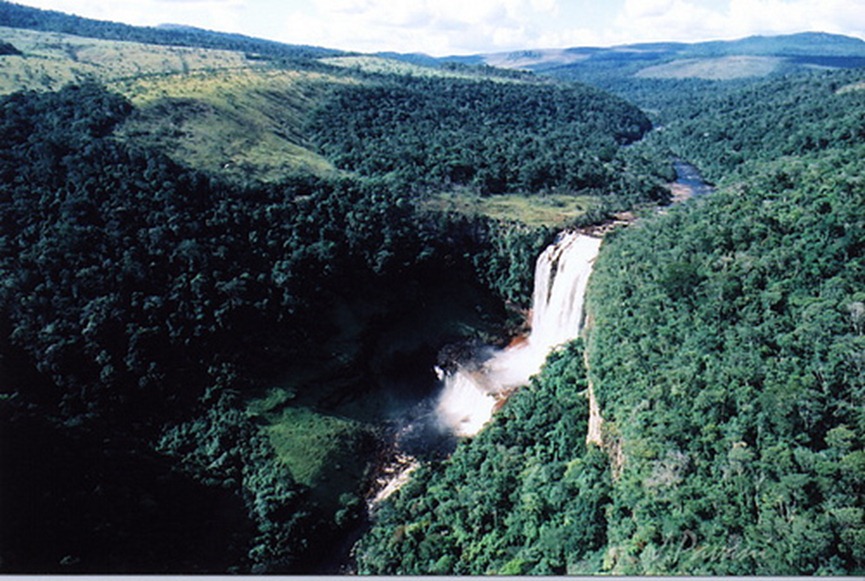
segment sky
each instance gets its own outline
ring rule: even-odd
[[[364,52],[394,51],[424,53],[435,56],[500,52],[532,48],[603,47],[640,42],[730,40],[757,34],[767,35],[809,31],[829,32],[865,38],[865,0],[11,0],[19,4],[71,13],[86,17],[149,26],[165,23],[189,25],[226,32],[233,32],[294,44],[304,44]]]

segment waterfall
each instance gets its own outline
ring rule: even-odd
[[[539,372],[548,354],[557,347],[577,337],[581,329],[585,291],[593,263],[601,244],[601,239],[572,232],[563,234],[541,254],[536,262],[530,335],[521,344],[502,350],[493,350],[484,362],[463,365],[444,377],[444,384],[436,409],[440,423],[458,437],[475,435],[490,419],[500,398],[515,388],[527,384],[531,376]]]

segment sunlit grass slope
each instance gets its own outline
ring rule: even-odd
[[[287,467],[295,481],[311,488],[317,500],[334,509],[339,506],[341,496],[357,490],[358,484],[364,480],[367,462],[366,458],[373,441],[371,429],[368,425],[355,420],[324,413],[296,404],[294,391],[290,389],[273,388],[262,397],[249,401],[246,414],[257,419],[274,450],[278,461]]]
[[[139,111],[121,131],[125,137],[169,152],[177,159],[189,165],[212,173],[271,181],[297,170],[321,174],[333,169],[328,161],[310,150],[302,129],[309,112],[333,85],[352,81],[317,72],[277,69],[249,68],[237,70],[166,75],[115,82],[108,86],[130,98]]]
[[[80,82],[93,79],[105,82],[146,75],[247,68],[253,65],[242,53],[218,50],[150,45],[120,41],[109,41],[62,34],[0,27],[0,38],[16,47],[23,54],[2,56],[0,70],[0,93],[5,94],[21,90],[56,90],[71,82]]]
[[[778,70],[784,65],[784,60],[779,57],[757,56],[727,56],[711,59],[681,59],[672,62],[646,68],[638,72],[635,76],[639,78],[660,79],[686,79],[690,78],[720,81],[754,77],[765,77]]]
[[[69,83],[95,80],[124,95],[138,108],[138,112],[119,132],[121,137],[159,148],[181,163],[224,176],[253,178],[268,181],[298,170],[319,173],[331,171],[330,164],[307,148],[301,129],[306,115],[330,84],[348,82],[343,78],[315,72],[276,67],[263,61],[247,58],[243,53],[220,50],[162,46],[85,38],[71,35],[5,28],[0,28],[0,37],[17,48],[23,55],[4,55],[0,69],[0,94],[23,90],[55,90]]]
[[[559,194],[549,194],[541,196],[530,196],[519,194],[506,194],[491,196],[482,196],[464,192],[449,192],[435,196],[428,202],[428,206],[433,209],[461,213],[468,215],[481,215],[500,221],[519,222],[532,227],[562,227],[584,215],[592,208],[599,204],[597,197],[581,195]]]

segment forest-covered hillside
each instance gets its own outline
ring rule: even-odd
[[[865,112],[863,108],[862,74],[860,70],[784,77],[700,92],[687,98],[670,99],[661,117],[663,128],[657,137],[685,158],[694,160],[711,180],[718,181],[732,174],[745,177],[766,162],[792,158],[819,157],[831,151],[851,151],[865,139]],[[659,94],[680,92],[681,87],[661,83],[655,87]]]
[[[395,82],[345,90],[318,111],[311,124],[312,137],[337,167],[364,175],[390,175],[409,187],[469,186],[486,195],[513,191],[538,192],[553,189],[595,192],[603,196],[620,189],[621,169],[613,163],[620,147],[638,140],[652,127],[647,117],[633,106],[589,87],[453,80],[444,83],[439,79],[401,79]]]
[[[289,570],[308,566],[356,514],[364,466],[351,484],[323,500],[276,458],[266,422],[245,407],[294,363],[315,360],[334,331],[331,309],[343,301],[377,300],[379,326],[386,323],[391,300],[408,309],[451,278],[497,277],[494,268],[478,263],[478,271],[463,256],[494,255],[489,224],[421,216],[412,201],[384,182],[299,177],[273,186],[238,188],[176,164],[156,151],[134,148],[113,138],[112,129],[133,111],[129,101],[88,84],[51,93],[14,94],[2,102],[3,148],[0,189],[2,294],[3,448],[3,567],[15,571],[215,572],[228,570]],[[330,370],[359,375],[347,388],[358,389],[372,379],[351,353],[346,361],[329,363]],[[370,455],[374,444],[368,427],[339,443],[355,457]],[[216,518],[228,519],[217,526],[208,525],[186,554],[173,538]],[[182,500],[177,495],[203,498],[179,515],[170,508]],[[212,560],[212,544],[232,548]],[[55,471],[32,469],[38,463],[53,463]],[[145,475],[141,481],[128,480],[139,467]],[[365,340],[377,340],[374,329],[365,332]],[[331,522],[338,510],[350,515]],[[373,289],[392,288],[390,297]]]
[[[236,51],[147,44],[3,27],[0,33],[18,52],[1,57],[0,92],[9,93],[18,90],[56,90],[69,83],[80,83],[95,79],[130,99],[136,108],[117,133],[137,145],[163,151],[177,162],[242,184],[252,181],[276,182],[297,171],[326,177],[340,170],[399,181],[406,190],[439,193],[457,188],[468,194],[547,192],[592,198],[596,211],[620,209],[641,201],[664,199],[665,194],[658,186],[667,170],[656,154],[620,147],[640,138],[651,126],[647,117],[633,105],[587,86],[558,84],[529,75],[514,74],[489,67],[424,68],[378,59],[376,68],[345,66],[360,59],[322,59],[264,60]]]
[[[861,574],[865,567],[865,380],[863,330],[865,275],[865,193],[861,161],[865,148],[861,71],[782,79],[694,99],[689,113],[655,137],[709,169],[722,185],[718,192],[621,231],[606,239],[589,291],[590,326],[586,345],[577,342],[551,360],[536,383],[512,396],[489,428],[443,463],[420,473],[385,510],[361,546],[360,570],[367,573],[530,574]],[[584,356],[603,419],[603,446],[585,445],[587,407]],[[731,144],[739,144],[744,158],[730,159]]]

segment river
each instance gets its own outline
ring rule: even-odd
[[[676,173],[676,180],[671,186],[674,202],[681,202],[694,197],[698,197],[710,194],[714,191],[714,187],[705,181],[698,169],[693,165],[681,159],[676,159],[673,164],[674,169]]]

